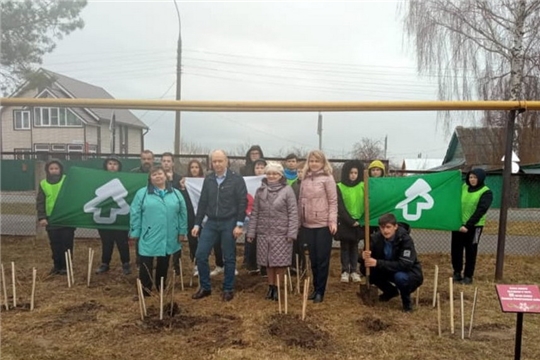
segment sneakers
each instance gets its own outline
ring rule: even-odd
[[[408,313],[413,311],[412,301],[411,300],[410,295],[406,295],[408,296],[402,296],[402,298],[403,312],[404,312]]]
[[[462,273],[454,272],[453,276],[452,279],[453,277],[453,282],[456,283],[460,283],[464,280],[461,274]]]
[[[210,271],[210,276],[216,276],[220,274],[224,273],[224,267],[222,267],[216,266],[214,270],[211,273]],[[237,275],[239,274],[237,269],[235,269],[235,275]]]
[[[193,277],[198,277],[198,275],[199,275],[197,266],[195,266],[193,272]]]
[[[462,283],[462,284],[467,285],[469,285],[473,283],[473,279],[470,277],[464,277]]]
[[[399,293],[396,288],[395,291],[389,292],[391,293],[384,292],[380,295],[379,296],[379,301],[382,302],[387,302],[391,300],[393,298],[398,296],[399,294]]]
[[[352,273],[351,274],[351,278],[354,283],[356,283],[361,282],[361,278],[359,274],[355,272],[354,272]]]
[[[349,282],[349,278],[350,274],[347,272],[342,272],[341,276],[341,280],[339,280],[343,283],[347,283]]]
[[[122,270],[124,275],[129,275],[131,274],[131,270],[130,265],[129,263],[124,263],[122,266]]]
[[[103,263],[102,263],[99,268],[94,272],[97,274],[99,274],[104,273],[109,271],[109,264]]]
[[[216,276],[220,274],[224,273],[224,268],[222,267],[216,266],[213,271],[210,272],[210,276]]]

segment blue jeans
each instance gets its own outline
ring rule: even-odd
[[[234,290],[236,259],[236,241],[233,235],[233,231],[236,225],[236,219],[228,220],[208,220],[201,232],[195,257],[196,257],[197,265],[201,287],[204,290],[211,290],[209,262],[209,256],[213,247],[216,242],[221,242],[221,247],[223,255],[224,265],[224,272],[223,291],[229,292]]]

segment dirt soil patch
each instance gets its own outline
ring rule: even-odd
[[[270,335],[282,341],[288,346],[296,346],[308,349],[317,349],[322,350],[328,347],[329,334],[322,330],[310,321],[302,321],[300,317],[282,314],[275,314],[270,317],[267,327]]]

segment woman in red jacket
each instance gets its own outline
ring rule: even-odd
[[[333,237],[337,230],[337,195],[336,184],[332,174],[332,168],[324,153],[318,150],[313,150],[308,155],[306,165],[303,172],[304,176],[301,184],[299,198],[299,212],[303,235],[308,246],[313,277],[314,290],[307,298],[317,303],[323,301],[329,270],[329,267]]]

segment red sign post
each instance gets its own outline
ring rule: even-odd
[[[496,285],[496,288],[502,311],[504,312],[517,313],[516,334],[515,354],[514,359],[519,360],[521,357],[521,344],[522,340],[523,318],[523,313],[540,313],[540,288],[536,285]]]

